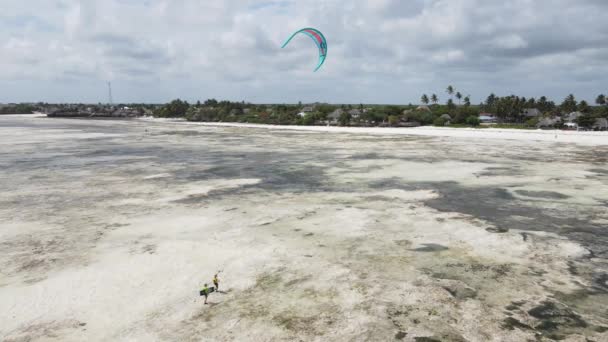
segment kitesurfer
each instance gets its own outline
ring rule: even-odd
[[[212,280],[215,287],[215,290],[218,291],[219,291],[219,282],[218,273],[216,273],[213,278],[213,280]]]
[[[201,290],[201,296],[202,294],[205,298],[204,304],[207,304],[207,301],[209,293],[209,289],[207,284],[205,283],[202,289]]]

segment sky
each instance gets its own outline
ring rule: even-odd
[[[301,102],[418,104],[422,94],[437,94],[443,103],[447,100],[446,87],[452,85],[465,96],[470,95],[473,103],[480,103],[492,92],[498,95],[547,96],[559,102],[570,93],[592,103],[598,94],[608,92],[608,0],[311,0],[203,0],[0,0],[0,102],[108,102],[108,82],[112,82],[113,102],[138,102],[161,103],[177,98],[193,101],[211,98],[258,103],[290,103]],[[314,27],[323,32],[328,42],[328,55],[324,66],[316,73],[318,50],[310,38],[300,34],[284,49],[279,48],[290,34],[303,27]]]

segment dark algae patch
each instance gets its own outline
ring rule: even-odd
[[[547,301],[545,301],[538,306],[528,311],[530,315],[538,319],[544,320],[546,322],[548,321],[565,326],[578,327],[587,327],[587,323],[577,314],[563,304]]]
[[[449,248],[445,246],[437,244],[430,243],[426,243],[422,245],[424,246],[414,249],[413,250],[413,251],[420,252],[439,252],[448,250]]]
[[[490,228],[486,228],[486,232],[487,231],[491,233],[496,233],[501,234],[509,232],[509,229],[504,227],[488,227]]]
[[[257,277],[256,281],[256,285],[255,287],[260,289],[263,290],[269,290],[275,288],[281,284],[282,280],[283,280],[281,275],[274,273],[266,273]]]
[[[525,302],[513,302],[505,308],[508,316],[503,320],[501,324],[502,329],[511,331],[516,330],[526,331],[535,333],[538,341],[553,340],[563,340],[572,335],[580,336],[581,335],[586,336],[589,334],[608,332],[608,328],[601,325],[593,325],[584,320],[582,316],[566,305],[558,302],[547,300],[527,311],[528,319],[523,320],[515,317],[521,314],[526,314],[521,309]],[[529,321],[531,317],[534,321]]]
[[[591,169],[587,171],[595,173],[599,174],[608,175],[608,169],[602,169],[596,168],[598,169]]]
[[[519,310],[525,303],[525,301],[516,301],[518,302],[513,302],[504,308],[507,309],[505,310],[512,311]]]
[[[297,316],[292,315],[288,313],[283,313],[276,316],[272,319],[276,324],[283,327],[288,330],[295,332],[311,332],[310,330],[312,329],[319,318],[316,316],[303,317]]]
[[[582,319],[582,317],[563,304],[549,301],[546,301],[528,311],[529,315],[539,320],[539,322],[534,328],[538,331],[551,338],[557,339],[561,339],[571,331],[583,329],[588,327],[588,323]]]
[[[448,332],[449,333],[437,334],[433,337],[431,338],[434,338],[440,341],[447,342],[468,342],[470,341],[466,339],[460,335],[456,333],[452,333]]]
[[[393,181],[392,187],[408,190],[433,189],[442,196],[424,202],[427,206],[443,212],[459,212],[486,221],[493,226],[487,230],[493,233],[506,233],[511,230],[532,231],[542,231],[559,234],[586,247],[589,251],[602,258],[608,256],[608,229],[601,225],[588,220],[598,213],[592,211],[585,214],[581,210],[575,215],[564,215],[560,212],[555,212],[551,209],[543,209],[528,204],[529,201],[514,197],[507,189],[490,187],[473,187],[463,186],[455,182],[397,184]],[[542,192],[536,195],[549,196],[556,197],[563,194]],[[519,217],[528,217],[532,220],[521,221]],[[375,183],[375,187],[380,187],[381,183]]]
[[[395,339],[398,340],[403,340],[407,335],[407,333],[402,331],[400,331],[395,334]]]
[[[523,330],[534,330],[533,328],[528,325],[523,323],[516,319],[512,317],[507,317],[503,322],[501,326],[502,326],[503,329],[508,330],[514,330],[517,328]]]
[[[548,199],[566,199],[571,197],[557,192],[547,191],[534,191],[520,190],[516,190],[515,193],[527,197],[535,198]]]
[[[604,292],[608,292],[608,273],[603,273],[605,274],[599,274],[597,275],[593,278],[594,286],[596,289]]]

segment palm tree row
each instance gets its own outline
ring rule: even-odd
[[[470,106],[471,102],[470,101],[470,95],[463,96],[461,92],[457,91],[451,85],[447,87],[446,91],[450,97],[448,101],[448,105],[453,104],[453,95],[458,99],[459,104],[462,104],[462,100],[464,99],[465,106]],[[431,102],[436,105],[439,101],[439,97],[435,94],[432,94],[430,98],[424,93],[421,97],[421,102],[426,105],[427,105]]]

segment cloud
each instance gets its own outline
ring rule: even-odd
[[[432,60],[440,64],[451,63],[457,63],[462,60],[466,59],[465,53],[461,50],[448,50],[450,51],[439,52],[435,54],[431,57]]]
[[[605,62],[608,53],[604,46],[608,38],[608,24],[605,19],[608,3],[600,0],[522,0],[502,1],[464,0],[390,0],[364,1],[313,0],[309,1],[199,0],[89,0],[23,1],[5,0],[0,18],[0,86],[8,90],[0,93],[0,102],[36,100],[105,101],[105,81],[112,81],[116,88],[115,97],[121,101],[162,102],[176,96],[193,100],[211,97],[262,102],[286,102],[309,101],[393,103],[417,102],[422,93],[441,93],[449,83],[479,102],[490,92],[531,96],[546,95],[559,99],[572,92],[591,101],[599,92],[606,92],[608,69]],[[281,44],[294,30],[311,25],[323,31],[329,42],[327,62],[319,72],[313,73],[318,52],[306,36],[298,37],[285,49],[280,49]],[[56,82],[62,82],[61,91],[40,91],[53,87]]]
[[[510,35],[500,36],[495,39],[493,43],[494,47],[501,49],[522,49],[528,47],[527,41],[523,39],[520,35],[516,34],[508,34]]]

